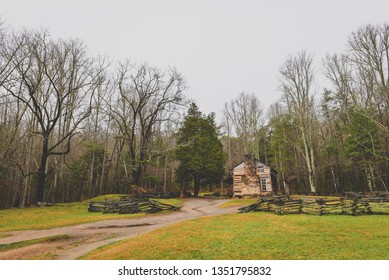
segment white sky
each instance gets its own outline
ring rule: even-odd
[[[349,34],[365,24],[381,24],[389,22],[389,0],[344,1],[338,0],[317,1],[309,0],[275,0],[271,1],[237,0],[64,0],[0,0],[0,15],[7,24],[14,28],[48,28],[54,37],[68,38],[73,37],[83,40],[92,55],[99,54],[107,55],[112,60],[128,58],[135,62],[145,62],[161,68],[174,67],[184,76],[189,86],[188,95],[197,101],[201,111],[205,113],[215,112],[220,117],[224,103],[236,97],[240,92],[255,93],[266,108],[282,95],[278,90],[278,70],[287,57],[303,50],[315,54],[317,75],[321,75],[320,62],[327,53],[344,52]]]

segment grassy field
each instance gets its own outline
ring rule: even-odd
[[[357,217],[345,216],[325,216],[291,215],[280,216],[275,214],[258,212],[254,213],[226,215],[221,217],[208,217],[184,222],[101,248],[87,255],[82,259],[211,259],[269,259],[283,260],[332,259],[361,260],[378,259],[389,260],[389,216],[361,216]]]
[[[270,213],[256,212],[257,213],[238,214],[201,218],[184,222],[154,231],[135,238],[119,242],[99,249],[83,257],[83,259],[262,259],[349,259],[355,260],[378,259],[389,260],[389,216],[380,216],[376,215],[355,217],[345,216],[278,215]],[[125,215],[93,213],[87,212],[88,201],[117,198],[117,195],[110,195],[79,203],[58,204],[50,207],[0,210],[0,238],[8,236],[8,231],[30,229],[43,229],[84,223],[101,220],[120,218],[135,218],[146,214]],[[244,206],[254,203],[257,199],[236,199],[226,203],[221,207],[229,207]],[[179,206],[183,205],[183,200],[177,199],[162,200],[158,201]],[[28,245],[22,242],[11,246],[22,247]],[[42,240],[32,240],[34,244]],[[11,248],[5,247],[0,250],[8,250]]]
[[[67,226],[85,223],[103,220],[122,218],[131,219],[146,215],[144,214],[131,214],[127,215],[119,214],[113,214],[91,213],[87,211],[88,203],[91,201],[98,201],[106,199],[117,199],[120,195],[106,195],[82,202],[72,203],[63,203],[48,207],[38,207],[19,209],[12,209],[0,210],[0,238],[8,236],[3,232],[21,230],[28,230],[45,229],[57,227]],[[155,199],[161,202],[178,206],[182,206],[183,200],[177,199]]]

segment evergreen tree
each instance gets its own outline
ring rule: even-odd
[[[345,142],[346,148],[346,152],[350,159],[351,159],[358,164],[365,170],[369,191],[373,192],[376,187],[375,183],[376,163],[380,161],[382,148],[382,141],[379,133],[379,129],[370,117],[365,115],[363,111],[356,109],[351,113],[350,120],[350,124],[347,129],[348,134]]]
[[[186,184],[193,183],[194,187],[194,196],[198,196],[201,186],[219,183],[224,173],[224,169],[225,157],[221,141],[218,138],[218,129],[214,120],[214,114],[205,117],[199,110],[196,104],[192,103],[189,109],[182,126],[179,130],[177,142],[178,146],[176,150],[176,159],[180,161],[179,165],[176,172],[176,178],[179,183],[183,185],[184,189]]]
[[[291,142],[295,141],[293,134],[294,128],[291,122],[291,117],[287,114],[282,114],[272,117],[270,124],[272,128],[271,139],[271,143],[270,147],[272,156],[270,158],[272,162],[278,173],[278,178],[284,189],[285,194],[288,196],[290,192],[290,184],[297,174],[297,168],[295,167],[297,164],[297,160],[295,157],[294,148]]]

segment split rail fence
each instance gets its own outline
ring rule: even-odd
[[[110,213],[128,214],[141,213],[154,213],[162,211],[175,211],[180,209],[179,207],[168,204],[163,203],[153,200],[146,198],[136,198],[126,197],[119,200],[108,200],[97,202],[90,202],[88,208],[88,212],[101,212],[105,214]]]
[[[350,215],[354,216],[366,214],[370,214],[389,215],[389,198],[386,196],[356,196],[351,198],[350,197],[330,198],[329,199],[323,198],[312,198],[288,199],[285,197],[275,197],[261,198],[255,203],[239,209],[240,214],[253,211],[262,211],[273,212],[279,214],[301,214],[324,215],[332,214],[335,215]]]

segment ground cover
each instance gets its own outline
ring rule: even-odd
[[[35,239],[7,244],[0,244],[0,252],[3,252],[20,248],[28,246],[35,244],[42,243],[47,242],[45,243],[56,242],[62,240],[66,240],[72,238],[68,235],[58,235],[56,236],[52,236],[43,238]]]
[[[127,219],[138,218],[147,214],[112,214],[92,213],[87,211],[88,203],[91,201],[97,201],[107,199],[116,199],[122,195],[107,195],[105,196],[97,197],[87,201],[71,203],[61,203],[48,207],[35,207],[19,209],[10,209],[0,210],[0,233],[10,231],[46,229],[67,226],[104,220],[123,218]],[[161,202],[177,206],[181,206],[184,200],[176,199],[155,199]]]
[[[213,217],[208,217],[187,221],[142,235],[138,237],[119,242],[99,249],[83,257],[83,259],[277,259],[302,259],[306,260],[313,259],[345,259],[358,260],[381,259],[385,260],[389,259],[389,216],[361,216],[355,217],[343,216],[278,215],[271,213],[256,212],[258,213],[236,214]]]
[[[253,204],[254,203],[258,201],[258,198],[243,198],[239,199],[234,199],[230,200],[222,205],[221,206],[222,208],[233,207],[242,207]]]

